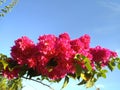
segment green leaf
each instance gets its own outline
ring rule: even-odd
[[[7,86],[6,81],[8,80],[2,76],[0,76],[0,90],[6,90]]]
[[[9,80],[7,83],[7,87],[8,85],[7,90],[22,90],[22,85],[21,81],[22,83],[21,78],[15,78],[17,79]]]
[[[4,69],[5,70],[8,65],[8,62],[6,60],[8,59],[6,55],[0,54],[0,69]]]
[[[111,60],[111,64],[112,66],[116,66],[115,60],[113,60],[115,59]]]
[[[96,78],[92,78],[88,80],[86,84],[86,88],[89,88],[95,85],[93,84],[98,80]]]
[[[97,73],[97,78],[101,77],[106,78],[106,73],[109,71],[105,70],[102,70]]]
[[[115,60],[116,59],[112,59],[108,64],[108,68],[112,71],[113,71],[116,65]]]
[[[5,61],[7,60],[0,60],[0,64],[1,62],[3,66],[4,71],[8,65],[9,64]]]
[[[66,87],[69,82],[69,78],[66,76],[62,87],[61,90]]]
[[[108,68],[112,71],[114,70],[115,66],[112,65],[110,61],[108,64]]]
[[[118,61],[116,62],[120,63],[120,58],[118,57],[113,60]]]
[[[87,81],[83,80],[81,82],[76,85],[82,85],[87,83],[85,82]]]
[[[102,74],[100,75],[104,78],[106,78],[106,73],[109,71],[105,70],[102,70],[101,72]]]
[[[0,63],[0,71],[3,70],[3,65],[4,64]]]
[[[76,76],[79,77],[81,75],[82,69],[80,65],[78,64],[76,64]]]
[[[95,82],[94,83],[94,79],[89,79],[86,84],[86,88],[89,88],[93,86]]]
[[[100,62],[95,62],[95,68],[99,71],[102,69],[101,64]]]
[[[120,71],[120,64],[119,62],[117,66],[118,68]]]
[[[92,62],[87,58],[84,59],[84,60],[86,68],[89,70],[87,71],[92,71],[92,67],[90,63]]]
[[[103,73],[105,73],[109,72],[105,69],[100,71]]]
[[[0,53],[0,60],[6,60],[7,58],[7,56],[3,54]]]
[[[100,75],[104,78],[106,78],[106,74],[104,74]]]
[[[101,77],[101,73],[97,73],[97,78],[100,78]]]

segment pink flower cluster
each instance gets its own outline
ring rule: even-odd
[[[19,71],[20,73],[20,68],[16,67],[18,68],[8,68],[11,67],[15,67],[17,63],[17,62],[10,58],[7,58],[6,62],[8,62],[8,66],[7,64],[2,71],[3,76],[6,78],[11,79],[19,77],[18,76]]]
[[[110,49],[103,48],[99,46],[98,46],[94,48],[90,48],[90,50],[89,51],[92,56],[92,61],[97,63],[101,63],[102,66],[106,66],[108,63],[110,58],[117,57],[117,53],[109,50]]]
[[[3,76],[6,78],[10,79],[17,78],[18,77],[19,69],[17,69],[9,70],[8,68],[2,72]]]
[[[35,54],[37,53],[36,50],[37,52],[36,48],[37,49],[35,45],[32,40],[31,41],[28,37],[24,36],[25,37],[20,38],[15,41],[15,46],[13,46],[11,50],[11,54],[12,58],[16,60],[18,63],[18,64],[24,66],[22,65],[27,65],[31,68],[34,68],[36,64]]]
[[[99,46],[92,48],[90,46],[90,36],[86,34],[79,38],[72,40],[70,38],[68,34],[66,33],[62,33],[64,34],[61,34],[57,37],[54,35],[49,34],[47,35],[40,36],[38,39],[38,43],[36,44],[32,43],[34,42],[28,38],[29,37],[24,36],[20,38],[15,41],[15,45],[11,48],[11,54],[12,58],[16,61],[18,65],[22,66],[27,65],[28,69],[32,69],[36,71],[38,75],[42,75],[48,77],[53,80],[57,80],[63,78],[68,74],[75,74],[76,70],[75,65],[75,63],[80,63],[79,65],[83,65],[81,63],[80,61],[76,62],[76,61],[74,58],[76,54],[79,54],[84,56],[88,58],[93,62],[92,64],[100,62],[101,64],[106,65],[109,61],[110,58],[117,57],[117,55],[115,52],[108,50],[110,49],[103,48]]]

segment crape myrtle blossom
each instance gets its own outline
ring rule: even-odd
[[[33,42],[33,41],[28,38],[29,37],[24,36],[20,38],[15,41],[15,45],[11,48],[11,55],[14,60],[17,61],[18,64],[22,66],[26,64],[26,66],[27,64],[29,68],[34,68],[36,65],[36,58],[35,60],[36,55],[34,55],[38,52],[35,50],[37,50],[34,43]]]
[[[91,48],[90,45],[90,36],[86,34],[78,38],[71,40],[69,34],[67,33],[63,33],[58,36],[58,37],[54,35],[50,34],[39,36],[37,44],[33,44],[35,43],[27,37],[25,36],[19,38],[15,41],[15,45],[11,48],[11,57],[20,67],[24,67],[22,66],[26,65],[28,70],[31,69],[35,71],[37,75],[40,75],[45,76],[53,80],[58,80],[63,78],[67,75],[70,74],[74,74],[76,73],[76,69],[75,65],[76,63],[82,67],[84,71],[85,67],[86,68],[83,62],[79,60],[75,60],[75,55],[79,54],[80,55],[84,56],[90,60],[92,62],[90,63],[93,69],[94,69],[94,65],[97,61],[97,63],[101,63],[101,66],[106,66],[108,63],[110,58],[112,58],[117,57],[117,56],[116,52],[114,52],[108,49],[98,46],[94,48]],[[15,71],[15,75],[11,76],[8,70],[6,72],[5,70],[3,75],[9,78],[10,77],[17,77],[16,75],[20,74],[18,73],[20,72]],[[15,70],[11,71],[14,72],[14,71]],[[17,73],[19,74],[16,74]]]
[[[89,51],[92,56],[92,61],[97,63],[101,63],[102,66],[106,66],[108,63],[110,59],[110,58],[114,58],[117,57],[117,53],[105,48],[100,47],[102,46],[97,46],[94,48],[90,48],[90,50]]]
[[[92,57],[91,54],[87,51],[89,51],[90,41],[90,36],[86,34],[81,37],[73,40],[71,40],[70,45],[71,43],[71,47],[76,53],[77,54],[78,53],[83,55],[90,59],[91,61]]]
[[[17,78],[18,77],[18,73],[21,72],[18,70],[21,70],[16,68],[12,70],[9,70],[7,67],[5,71],[4,69],[2,73],[3,75],[3,76],[9,79]]]
[[[71,48],[70,42],[70,38],[68,34],[66,33],[59,35],[59,37],[55,37],[54,35],[44,35],[39,37],[39,41],[37,45],[39,48],[40,56],[38,57],[39,59],[38,58],[39,62],[38,60],[39,64],[37,68],[38,69],[38,73],[39,72],[43,75],[47,76],[52,79],[54,80],[63,78],[64,77],[68,74],[66,73],[72,73],[76,72],[74,70],[73,62],[74,52]],[[42,46],[43,48],[40,47]]]
[[[91,60],[92,60],[92,56],[89,52],[90,40],[90,36],[86,34],[76,39],[70,41],[71,47],[75,52],[75,56],[77,54],[79,54],[88,58]],[[84,62],[82,60],[80,61],[75,61],[75,63],[79,64],[84,70],[86,68]],[[92,66],[94,67],[94,65],[92,62],[91,65]],[[82,59],[84,58],[80,58]]]

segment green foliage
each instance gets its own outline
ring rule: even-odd
[[[88,80],[86,84],[86,88],[89,88],[93,86],[95,82],[95,78],[92,78]]]
[[[22,83],[21,78],[11,79],[13,80],[7,80],[9,79],[2,77],[4,76],[0,76],[0,90],[22,90]]]
[[[82,81],[77,84],[78,85],[82,85],[87,83],[85,82],[87,81],[83,80]]]
[[[117,66],[118,68],[120,71],[120,64],[119,62]]]
[[[7,57],[8,56],[1,54],[0,54],[0,72],[3,68],[5,70],[8,65],[7,61],[6,63]]]
[[[79,77],[81,74],[82,73],[82,69],[80,65],[76,64],[76,77]]]
[[[117,66],[117,67],[120,71],[120,58],[116,58]]]
[[[0,54],[0,75],[1,73],[0,78],[0,90],[22,90],[22,83],[21,78],[17,78],[9,80],[6,78],[2,76],[2,71],[5,70],[6,70],[7,66],[10,70],[9,63],[6,61],[9,59],[6,55]]]
[[[109,71],[105,70],[100,70],[100,71],[95,74],[97,74],[97,78],[104,77],[102,78],[106,78],[106,73]]]
[[[83,59],[86,67],[89,72],[93,71],[92,70],[91,62],[88,58],[84,58],[86,59]]]
[[[113,71],[115,67],[115,63],[113,58],[109,63],[108,66],[108,68],[112,71]]]
[[[1,76],[0,77],[0,90],[6,90],[7,88],[7,83],[6,85],[7,79]]]
[[[116,67],[120,70],[120,58],[116,58],[114,59],[113,57],[112,59],[109,63],[108,66],[109,70],[113,71]]]
[[[11,0],[11,2],[9,3],[5,0],[0,0],[0,6],[3,6],[3,8],[0,8],[0,17],[3,17],[6,13],[10,12],[13,7],[17,4],[18,0]],[[7,2],[8,4],[4,6],[4,4],[6,4]]]
[[[22,90],[22,85],[21,81],[22,83],[21,78],[15,78],[17,79],[9,80],[8,79],[7,86],[7,90]]]
[[[69,78],[66,76],[62,87],[61,90],[66,87],[69,82]]]
[[[86,68],[86,70],[85,70],[78,64],[74,65],[76,66],[76,77],[80,77],[77,79],[81,81],[76,85],[85,85],[86,87],[87,88],[92,87],[97,80],[101,77],[106,78],[106,74],[108,71],[108,70],[101,67],[101,63],[95,63],[95,69],[92,69],[91,62],[89,59],[79,54],[75,54],[77,55],[74,57],[75,60],[80,62],[84,63],[84,64]],[[110,60],[107,66],[108,66],[108,69],[112,71],[115,69],[115,68],[117,64],[118,69],[120,69],[120,58],[114,58],[110,59]],[[80,80],[81,77],[82,80]]]

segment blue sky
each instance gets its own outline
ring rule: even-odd
[[[7,14],[4,18],[0,18],[0,52],[8,55],[9,56],[10,51],[10,47],[14,45],[14,40],[22,36],[27,36],[33,40],[35,42],[37,42],[37,40],[40,35],[47,34],[52,34],[59,35],[60,33],[67,32],[69,33],[72,39],[80,37],[81,35],[88,34],[91,36],[91,47],[95,47],[96,45],[100,45],[102,46],[118,52],[119,54],[120,52],[120,41],[119,43],[120,37],[119,35],[120,31],[120,1],[118,0],[28,0],[20,0],[19,2],[11,12]],[[107,79],[101,79],[97,82],[96,86],[100,87],[101,89],[102,90],[117,90],[119,87],[119,82],[118,78],[120,75],[120,71],[116,70],[113,73],[109,72],[107,76]],[[36,83],[24,80],[25,88],[22,90],[40,90],[38,89],[46,90],[50,90],[44,86],[41,85]],[[77,90],[82,89],[82,90],[86,90],[84,87],[79,87],[74,84],[78,83],[72,80],[71,81],[68,87],[63,90],[73,90],[73,89]],[[55,87],[56,90],[61,87],[61,83],[59,84],[52,84],[51,86]],[[93,88],[87,90],[95,90],[94,86]]]

